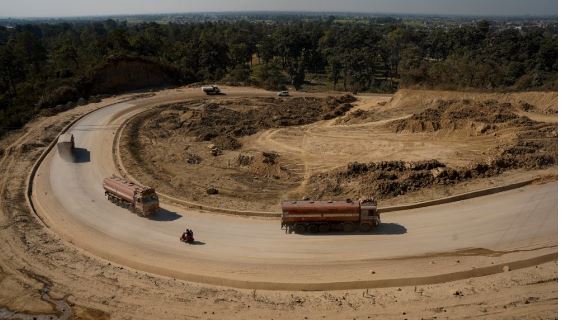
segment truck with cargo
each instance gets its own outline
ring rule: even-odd
[[[216,95],[221,94],[221,90],[215,85],[211,85],[213,86],[204,86],[201,88],[203,92],[207,94],[208,95]]]
[[[104,187],[106,197],[112,202],[131,211],[136,213],[141,216],[147,217],[155,213],[159,208],[159,199],[154,189],[150,187],[140,185],[116,176],[114,176],[103,179],[103,189]]]
[[[292,232],[300,234],[305,233],[328,232],[332,230],[341,230],[347,232],[354,232],[357,228],[364,232],[367,232],[377,227],[380,223],[380,215],[377,210],[376,202],[372,199],[355,201],[351,200],[339,201],[311,201],[307,200],[297,201],[286,201],[282,202],[282,210],[281,227],[286,228],[286,232]]]
[[[73,134],[68,132],[60,135],[57,141],[57,148],[58,152],[62,158],[69,160],[73,160],[74,158],[75,143]]]

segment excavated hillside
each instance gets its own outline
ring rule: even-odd
[[[517,114],[526,116],[533,119],[543,121],[550,121],[554,122],[556,120],[558,101],[557,92],[524,92],[496,93],[448,91],[419,90],[403,89],[398,91],[388,103],[384,103],[367,109],[356,109],[341,118],[337,119],[337,123],[346,125],[367,123],[404,117],[419,113],[428,108],[432,108],[439,101],[465,101],[475,103],[490,103],[492,102],[506,105],[510,104]]]
[[[531,128],[542,124],[525,116],[518,116],[516,107],[509,103],[501,103],[495,100],[488,100],[483,102],[479,102],[468,100],[448,100],[450,101],[439,100],[431,107],[423,111],[408,118],[397,120],[390,123],[390,127],[397,132],[419,133],[422,132],[437,132],[466,131],[469,135],[474,135],[490,134],[505,129],[512,129]]]
[[[398,134],[434,133],[438,135],[481,135],[504,136],[500,141],[508,141],[485,153],[490,156],[465,167],[450,167],[436,160],[414,162],[388,161],[365,163],[352,162],[345,168],[339,168],[329,172],[317,174],[311,177],[306,188],[306,195],[311,198],[320,199],[327,199],[346,196],[351,198],[362,197],[375,197],[382,199],[393,197],[435,185],[451,185],[477,178],[492,177],[512,169],[541,169],[557,164],[557,124],[535,121],[525,116],[519,115],[519,110],[510,103],[500,103],[494,100],[479,101],[465,100],[436,101],[433,106],[409,117],[389,122],[386,126]]]

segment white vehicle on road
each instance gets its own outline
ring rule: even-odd
[[[210,86],[204,86],[201,88],[203,92],[207,94],[208,95],[216,95],[221,93],[221,91],[218,86],[214,85]]]

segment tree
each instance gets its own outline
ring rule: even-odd
[[[25,31],[16,35],[14,43],[14,55],[19,56],[29,69],[28,71],[37,74],[39,73],[43,65],[46,61],[47,57],[47,52],[45,48],[38,37],[34,34],[27,31]]]
[[[400,61],[398,66],[400,79],[402,85],[411,85],[421,83],[427,80],[426,78],[424,66],[424,62],[421,49],[413,44],[410,44],[401,50],[400,55]]]
[[[341,75],[343,71],[343,65],[341,61],[341,57],[335,54],[331,54],[327,59],[327,75],[329,79],[332,83],[332,87],[334,91],[335,90],[337,84],[341,77]]]
[[[249,84],[250,82],[251,71],[248,65],[244,64],[237,64],[229,73],[229,80],[232,81],[244,84]]]
[[[0,47],[0,74],[1,88],[6,88],[8,95],[13,97],[17,94],[16,89],[16,83],[22,79],[22,69],[18,59],[16,57],[11,46],[5,45]]]
[[[282,73],[281,69],[277,63],[272,62],[270,63],[265,63],[259,66],[257,70],[257,77],[259,81],[266,89],[273,90],[277,90],[284,89],[284,84],[286,83],[286,79]]]

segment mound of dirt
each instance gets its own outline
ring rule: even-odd
[[[484,102],[490,100],[495,100],[501,103],[510,103],[516,106],[524,102],[535,106],[536,111],[548,114],[555,113],[558,107],[558,94],[556,91],[546,92],[511,92],[507,93],[489,92],[473,92],[429,90],[422,90],[402,89],[395,93],[387,108],[391,109],[408,110],[410,113],[418,108],[425,107],[439,100],[470,100],[478,102]]]
[[[400,89],[396,92],[393,97],[388,103],[375,105],[367,109],[360,110],[356,110],[337,120],[336,124],[355,124],[372,122],[402,118],[414,114],[420,113],[426,109],[435,107],[439,101],[467,101],[473,104],[484,104],[490,101],[496,101],[500,104],[508,103],[517,109],[526,113],[529,117],[533,118],[538,115],[553,116],[557,115],[558,97],[558,92],[522,92],[500,93],[468,92],[450,91]]]
[[[447,101],[441,100],[437,101],[432,107],[425,109],[422,113],[415,114],[408,118],[393,121],[388,125],[396,132],[403,132],[414,133],[427,132],[467,130],[472,134],[478,135],[492,133],[499,129],[508,128],[530,127],[539,124],[539,123],[524,116],[519,116],[515,107],[510,103],[500,103],[495,100],[489,100],[482,102],[478,102],[464,99],[466,100],[451,100]]]
[[[435,185],[449,185],[478,178],[492,177],[513,169],[541,169],[557,164],[557,124],[537,121],[521,115],[523,111],[533,112],[539,109],[523,100],[516,104],[509,102],[501,102],[492,99],[488,100],[455,99],[451,100],[437,100],[429,103],[424,110],[405,118],[391,121],[385,125],[394,132],[407,134],[420,133],[433,133],[442,132],[446,134],[455,133],[465,135],[497,135],[502,143],[492,150],[484,150],[484,154],[490,155],[467,166],[456,168],[449,167],[435,160],[412,163],[406,163],[401,161],[369,163],[350,163],[347,167],[311,176],[306,188],[307,196],[314,199],[344,197],[375,197],[381,199],[393,197]],[[348,123],[361,119],[373,120],[377,115],[377,111],[357,110],[340,119]]]
[[[507,102],[501,103],[495,100],[477,101],[461,99],[459,100],[438,100],[428,108],[407,118],[391,121],[386,125],[396,133],[408,133],[461,132],[472,135],[500,134],[508,142],[484,153],[492,155],[487,159],[479,160],[465,167],[455,168],[449,167],[435,160],[408,163],[401,161],[392,161],[364,163],[350,163],[347,167],[311,176],[306,187],[307,196],[314,199],[327,199],[346,196],[354,198],[363,197],[375,197],[381,199],[393,197],[435,185],[450,185],[478,178],[492,177],[513,169],[541,169],[557,164],[557,124],[551,123],[539,122],[518,114],[520,110],[534,110],[535,106],[522,104],[518,108]],[[370,117],[366,111],[358,111],[348,114],[357,117]]]
[[[513,143],[505,147],[500,147],[490,159],[474,163],[469,166],[460,168],[451,168],[436,160],[412,162],[396,161],[391,161],[364,163],[351,163],[345,168],[341,168],[311,176],[306,187],[306,196],[313,199],[331,199],[339,197],[359,198],[366,197],[375,197],[379,199],[390,198],[435,185],[451,185],[477,178],[482,178],[495,176],[512,169],[541,169],[557,164],[557,126],[553,124],[538,124],[518,133]],[[506,120],[502,117],[494,116],[493,119],[501,119]],[[431,111],[428,115],[435,116]],[[510,117],[511,121],[518,119]]]
[[[178,134],[194,136],[199,141],[211,141],[218,147],[225,150],[234,150],[239,149],[241,145],[236,138],[252,135],[263,129],[309,124],[321,120],[331,119],[342,115],[352,108],[351,104],[343,101],[352,101],[353,96],[346,95],[341,97],[331,97],[324,100],[319,98],[303,97],[286,99],[268,98],[257,99],[253,103],[255,107],[242,110],[234,110],[233,108],[221,106],[216,103],[198,102],[182,105],[176,105],[172,108],[166,108],[160,113],[151,119],[147,126],[153,129],[165,129],[158,135],[164,137],[170,134]]]

